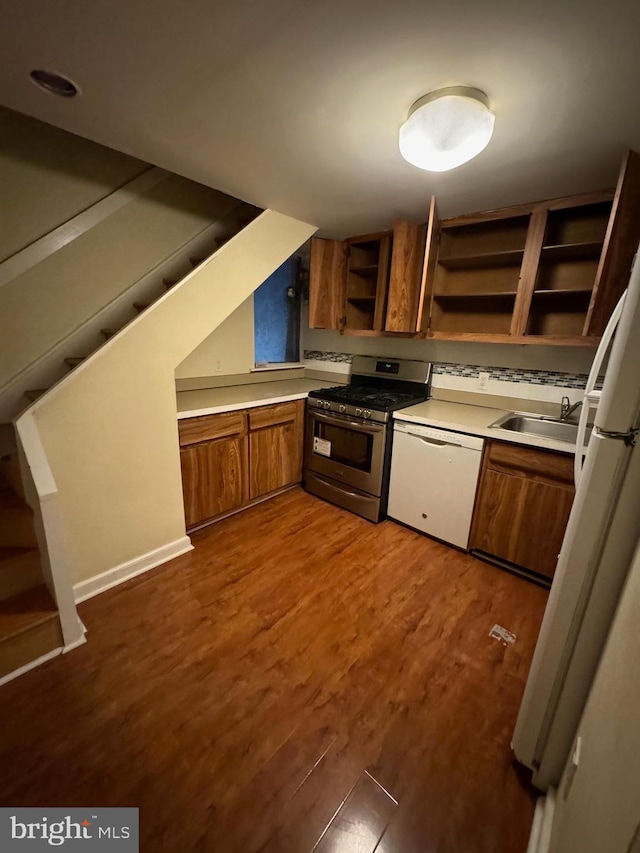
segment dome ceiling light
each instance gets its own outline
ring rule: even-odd
[[[69,79],[56,73],[40,69],[30,71],[30,77],[35,84],[46,91],[67,98],[76,96],[79,92],[79,88]]]
[[[488,144],[494,130],[495,114],[490,110],[487,95],[478,89],[467,87],[449,87],[434,91],[422,97],[412,105],[406,122],[400,127],[399,146],[403,158],[413,165],[424,170],[436,172],[446,171],[455,168],[477,156]]]

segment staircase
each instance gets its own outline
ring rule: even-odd
[[[16,468],[6,468],[0,517],[14,519],[0,524],[0,546],[8,563],[5,610],[0,609],[0,675],[40,662],[58,651],[69,651],[85,641],[84,628],[77,614],[76,603],[191,549],[185,530],[178,456],[174,369],[316,230],[313,226],[271,210],[261,211],[238,201],[231,208],[115,299],[43,356],[56,363],[58,374],[39,384],[28,382],[36,370],[25,369],[13,383],[10,400],[5,393],[0,421],[14,419],[27,502],[23,500]],[[30,517],[28,506],[34,507],[36,537],[42,549],[41,572],[26,576],[19,567],[23,559],[35,571],[33,521],[16,523],[18,516]],[[34,638],[12,656],[9,652],[22,634]],[[2,540],[1,534],[20,531],[26,538]],[[0,422],[0,457],[7,454]],[[7,646],[6,661],[1,661],[2,646]],[[36,400],[16,417],[27,401]]]
[[[83,338],[84,352],[71,352],[60,356],[59,363],[68,373],[79,367],[85,359],[132,321],[151,307],[159,298],[176,285],[188,274],[203,263],[219,248],[252,221],[259,211],[251,205],[240,203],[231,216],[225,222],[225,230],[216,236],[205,235],[203,239],[196,239],[193,243],[162,263],[140,283],[142,287],[134,285],[130,290],[137,295],[142,291],[143,298],[132,296],[128,307],[123,310],[120,305],[113,315],[115,324],[100,328],[99,338],[89,341]],[[45,387],[29,388],[23,392],[23,401],[27,406],[36,401],[51,387],[66,376],[63,370],[47,374],[51,381],[47,382]]]
[[[34,528],[33,512],[26,502],[23,493],[16,448],[0,456],[0,681],[9,674],[62,647],[63,639],[57,607],[42,577],[40,556]]]

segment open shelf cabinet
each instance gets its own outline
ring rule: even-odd
[[[415,335],[425,243],[425,226],[399,219],[391,230],[349,238],[343,241],[314,238],[311,242],[309,305],[309,324],[311,328],[337,329],[345,334],[377,336],[392,334]]]
[[[356,330],[381,331],[384,326],[391,258],[392,232],[382,233],[347,239],[347,257],[345,295],[344,326]]]
[[[440,220],[432,197],[427,224],[422,225],[400,220],[391,230],[338,241],[314,238],[311,243],[309,327],[335,329],[345,334],[368,336],[390,335],[525,344],[596,345],[616,304],[626,286],[640,237],[640,154],[630,151],[624,159],[616,190],[606,190]]]
[[[425,304],[420,328],[431,338],[595,346],[627,281],[635,248],[640,238],[640,155],[630,151],[624,161],[616,190],[598,192],[454,218],[429,224],[434,237],[427,250],[423,274]]]

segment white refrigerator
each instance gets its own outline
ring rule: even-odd
[[[590,407],[595,425],[582,466],[577,465],[577,489],[511,744],[518,760],[533,770],[533,783],[542,790],[559,782],[613,618],[640,536],[640,306],[640,253],[636,256],[627,291],[618,309],[619,320],[611,348],[602,392],[593,391],[594,380],[616,322],[613,317],[595,359],[583,405],[582,422],[586,422]]]

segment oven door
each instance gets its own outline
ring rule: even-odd
[[[354,419],[347,416],[308,409],[305,448],[305,469],[325,476],[376,496],[381,496],[385,453],[386,425]]]

